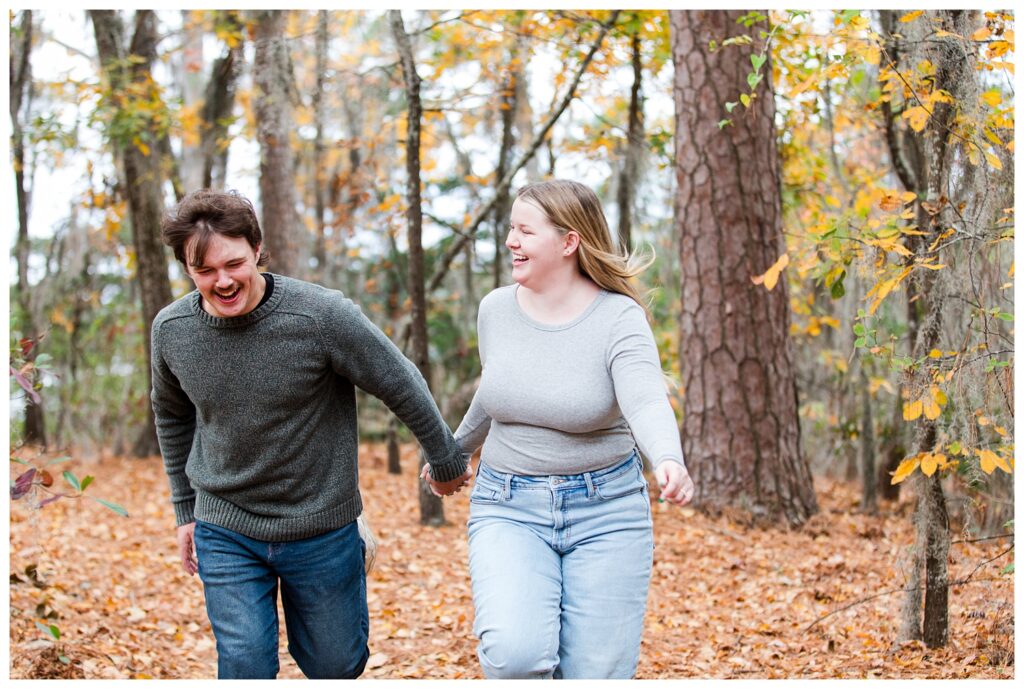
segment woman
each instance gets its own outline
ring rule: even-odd
[[[507,246],[511,251],[515,284],[492,291],[480,304],[478,334],[483,371],[480,386],[454,437],[467,454],[483,445],[480,465],[470,497],[469,552],[479,658],[487,678],[631,678],[636,671],[653,554],[650,502],[637,448],[653,463],[663,499],[682,505],[691,499],[694,487],[683,463],[678,427],[668,401],[657,351],[640,296],[628,279],[641,272],[615,251],[599,200],[590,189],[573,181],[550,181],[524,187],[513,204]],[[436,483],[425,473],[437,493],[450,494],[458,482]]]

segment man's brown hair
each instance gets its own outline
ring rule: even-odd
[[[164,243],[171,247],[175,256],[186,268],[202,264],[211,238],[214,234],[244,238],[254,250],[262,243],[262,235],[257,217],[252,203],[236,191],[227,192],[210,189],[200,189],[187,195],[176,205],[167,211],[161,221],[161,233]],[[269,254],[264,248],[258,257],[257,265],[265,266],[269,260]]]

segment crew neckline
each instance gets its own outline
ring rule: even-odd
[[[213,316],[202,308],[202,296],[198,289],[194,291],[192,301],[192,313],[208,326],[218,328],[234,328],[247,326],[264,318],[276,309],[283,297],[284,287],[281,276],[271,273],[265,273],[261,275],[269,275],[275,284],[271,297],[251,311],[240,316],[228,318]]]
[[[587,307],[575,318],[567,322],[559,324],[550,324],[539,322],[528,315],[518,302],[517,295],[520,285],[517,283],[512,286],[512,300],[514,309],[517,315],[527,324],[537,329],[547,331],[559,331],[568,329],[577,325],[590,316],[590,315],[609,292],[606,289],[602,288]]]

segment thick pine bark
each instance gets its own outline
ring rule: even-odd
[[[158,153],[163,135],[153,129],[144,128],[134,133],[137,140],[117,141],[115,147],[122,166],[137,267],[136,272],[142,304],[147,380],[151,386],[149,363],[151,347],[151,325],[158,311],[173,300],[167,268],[167,254],[158,234],[163,210],[162,167]],[[140,87],[153,84],[151,70],[155,61],[158,39],[156,14],[148,10],[138,10],[135,15],[135,28],[128,54],[135,57],[126,68],[123,47],[123,28],[117,11],[91,11],[102,69],[114,99],[123,97],[128,81]],[[147,394],[147,417],[146,424],[131,450],[135,456],[142,457],[159,454],[154,421]]]
[[[422,212],[420,186],[420,134],[422,111],[420,92],[420,79],[417,73],[410,39],[405,30],[400,10],[389,10],[389,19],[401,60],[408,107],[406,150],[407,193],[406,191],[409,255],[408,288],[411,304],[411,338],[413,361],[429,385],[431,380],[428,341],[424,261],[422,242]],[[419,485],[420,523],[438,526],[445,523],[442,501],[431,493],[425,481],[421,479]],[[425,458],[420,452],[420,469],[425,464]]]
[[[300,227],[297,217],[293,157],[289,139],[292,126],[291,113],[292,71],[285,31],[288,11],[272,10],[256,12],[255,47],[253,72],[256,89],[255,108],[257,135],[260,145],[260,194],[262,209],[262,227],[266,246],[270,253],[271,264],[275,272],[302,278],[298,259],[299,253],[296,237]]]
[[[680,238],[682,301],[680,352],[685,394],[684,453],[696,484],[696,502],[709,509],[732,506],[747,508],[755,519],[781,520],[797,526],[818,510],[808,465],[801,452],[796,389],[789,332],[790,315],[785,275],[771,292],[750,279],[763,273],[786,251],[782,235],[779,161],[776,143],[770,60],[762,70],[768,77],[748,111],[733,111],[733,125],[719,129],[724,103],[745,90],[751,51],[762,49],[762,38],[744,50],[737,47],[708,52],[709,41],[752,32],[736,22],[741,11],[670,11],[671,41],[675,71],[677,196],[676,222]]]
[[[12,128],[11,144],[15,177],[18,218],[18,232],[16,245],[18,302],[21,313],[21,329],[23,337],[38,341],[40,335],[36,327],[31,297],[31,287],[28,280],[29,243],[28,220],[29,199],[25,179],[25,151],[21,109],[31,91],[31,63],[30,58],[33,28],[33,19],[31,10],[26,10],[22,14],[17,30],[12,20],[10,31],[10,60],[9,105]],[[43,407],[26,395],[25,410],[24,442],[46,447],[47,442]],[[26,362],[34,362],[38,349],[34,344],[25,356]]]
[[[639,164],[644,146],[643,112],[641,99],[642,77],[642,56],[639,28],[632,34],[631,47],[633,75],[628,116],[626,151],[618,186],[617,203],[619,211],[618,238],[620,249],[628,252],[632,251],[632,219],[636,185],[638,180]]]

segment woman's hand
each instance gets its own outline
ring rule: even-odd
[[[469,484],[473,475],[472,468],[467,464],[466,472],[461,476],[453,480],[445,482],[440,482],[433,479],[430,473],[430,469],[429,464],[425,464],[421,472],[420,476],[428,485],[432,493],[439,497],[448,496],[460,491],[462,487]]]
[[[680,506],[687,504],[694,496],[694,484],[685,466],[678,462],[670,460],[661,463],[655,470],[655,474],[660,490],[660,498]]]

